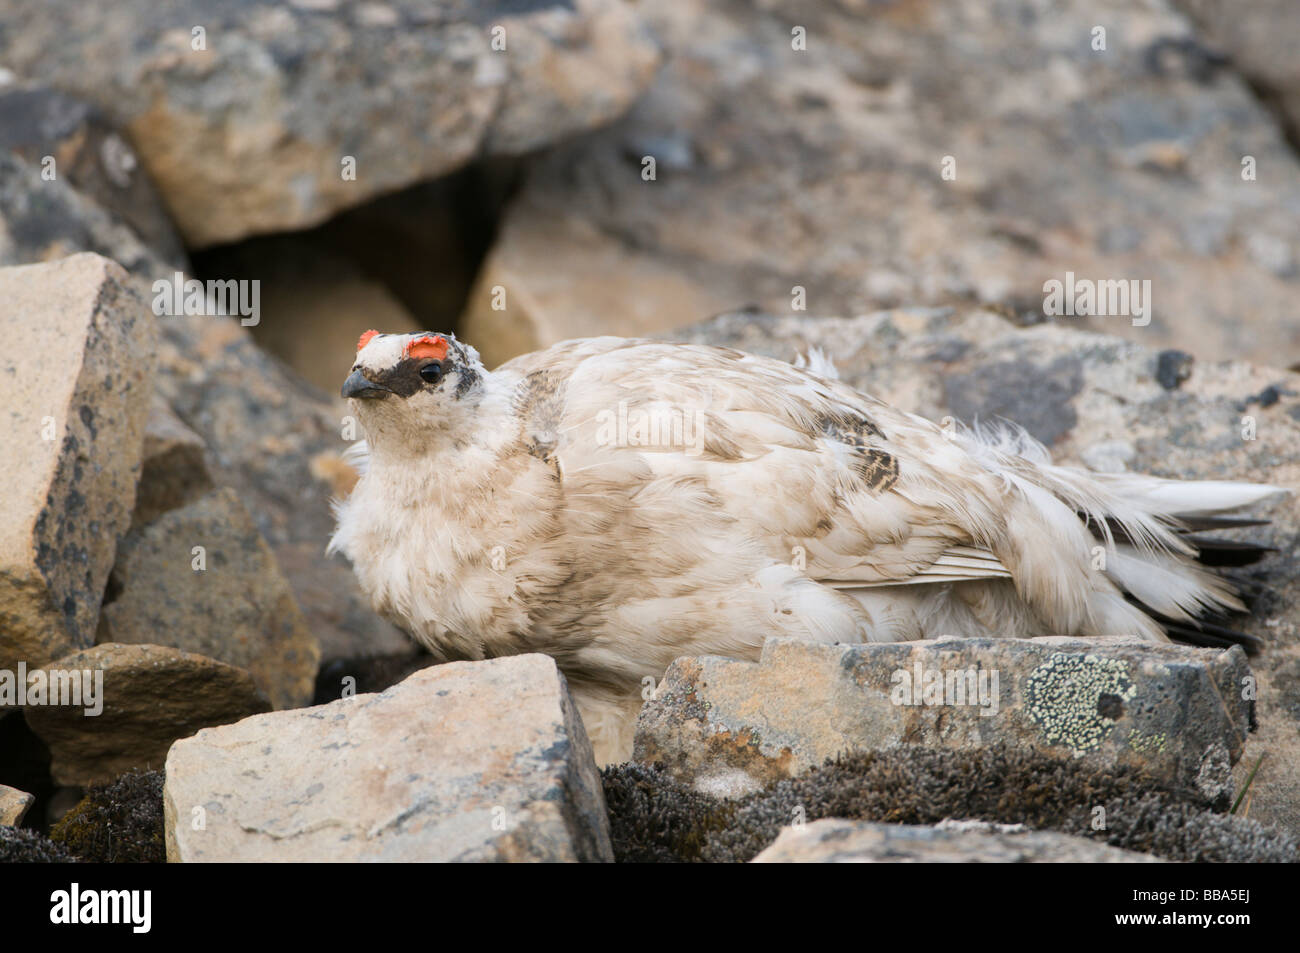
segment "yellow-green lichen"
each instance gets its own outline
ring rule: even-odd
[[[1054,653],[1028,676],[1024,692],[1025,708],[1032,721],[1041,727],[1045,741],[1066,746],[1077,756],[1100,747],[1117,720],[1123,715],[1123,704],[1133,699],[1136,689],[1129,676],[1129,665],[1125,660],[1104,658],[1097,656]]]
[[[1161,753],[1165,750],[1168,740],[1166,734],[1161,732],[1153,733],[1147,733],[1134,729],[1129,735],[1128,744],[1135,751],[1142,753]]]

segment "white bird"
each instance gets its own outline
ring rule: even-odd
[[[1248,522],[1217,517],[1281,492],[1272,487],[1234,482],[1183,482],[1054,466],[1043,447],[1014,427],[990,432],[946,429],[848,387],[815,355],[806,368],[725,348],[606,337],[568,341],[486,371],[474,349],[448,334],[363,334],[344,392],[365,432],[359,482],[339,505],[331,550],[346,554],[376,609],[446,661],[539,652],[553,656],[564,673],[601,764],[627,759],[643,694],[678,656],[708,654],[755,660],[766,637],[780,635],[826,642],[894,641],[943,636],[1127,635],[1166,642],[1166,629],[1204,644],[1229,644],[1239,636],[1200,618],[1243,608],[1227,580],[1195,562],[1206,543],[1186,531]]]

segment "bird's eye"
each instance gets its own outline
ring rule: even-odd
[[[435,361],[423,366],[419,371],[421,378],[428,383],[435,383],[440,380],[443,372],[441,363]]]

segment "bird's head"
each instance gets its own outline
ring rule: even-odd
[[[372,441],[391,435],[398,439],[413,439],[423,432],[453,429],[457,421],[469,416],[469,411],[481,393],[485,371],[475,348],[457,341],[453,335],[428,332],[409,334],[384,334],[370,329],[359,338],[354,364],[342,388],[342,396],[348,399]]]

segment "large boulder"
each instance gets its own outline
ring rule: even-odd
[[[0,410],[8,450],[0,460],[0,481],[6,501],[0,519],[0,669],[14,670],[20,661],[34,668],[93,642],[99,608],[119,537],[127,530],[134,504],[153,367],[153,319],[120,266],[94,254],[82,254],[51,264],[0,270]]]
[[[0,58],[12,71],[97,104],[127,133],[191,247],[230,241],[253,233],[305,227],[378,194],[443,174],[483,155],[522,153],[618,117],[648,84],[660,56],[632,6],[620,0],[487,4],[450,0],[418,4],[252,0],[232,5],[176,0],[161,6],[149,0],[89,6],[76,0],[32,4],[7,0],[0,4]]]
[[[607,816],[591,748],[562,676],[548,656],[524,655],[479,662],[454,663],[426,668],[382,693],[349,697],[320,707],[257,716],[227,727],[204,731],[174,746],[167,758],[165,796],[167,852],[170,861],[606,861],[612,859]]]
[[[1043,321],[1047,280],[1150,280],[1150,314],[1092,318],[1092,325],[1159,347],[1180,346],[1202,356],[1242,356],[1289,365],[1300,353],[1300,324],[1293,317],[1300,272],[1300,161],[1240,73],[1206,48],[1187,19],[1164,3],[1136,5],[1120,0],[1013,0],[992,10],[983,0],[920,0],[906,4],[808,3],[795,8],[736,0],[686,0],[643,8],[667,52],[666,67],[626,119],[542,157],[507,214],[462,323],[463,336],[492,360],[589,333],[646,333],[754,302],[772,311],[849,314],[902,304],[979,304],[1000,307],[1027,321]],[[1223,4],[1223,16],[1271,31],[1272,21]]]

